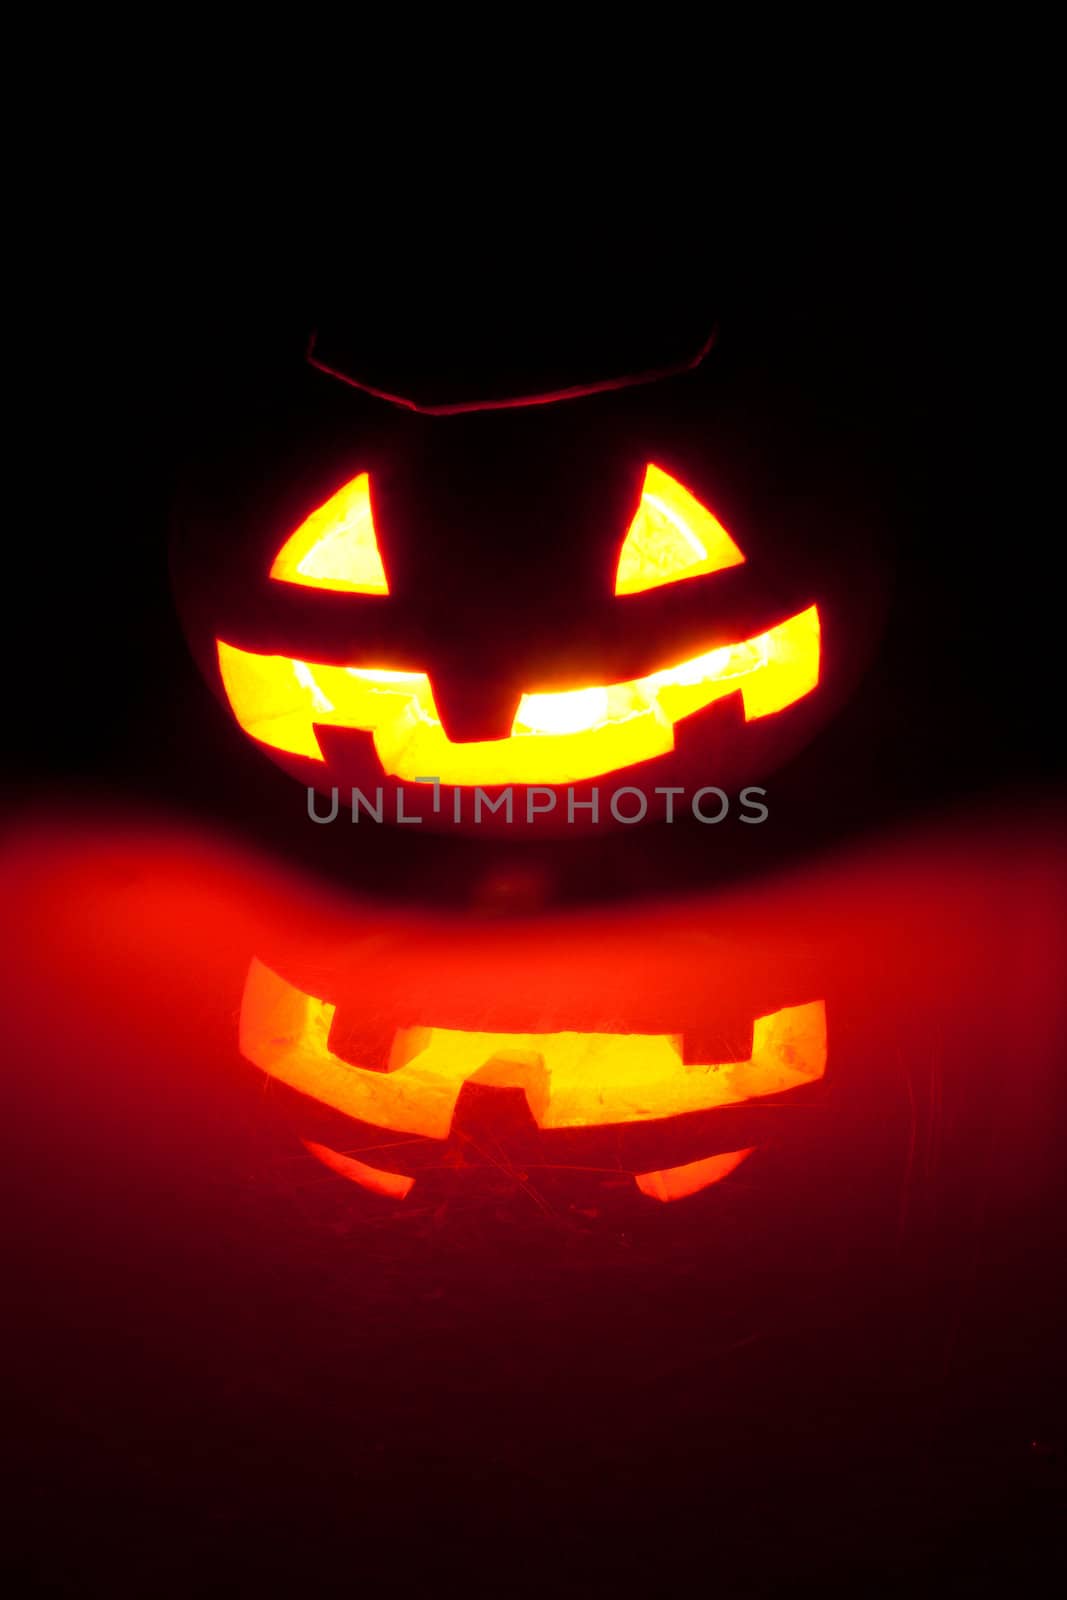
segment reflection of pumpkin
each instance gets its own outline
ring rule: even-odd
[[[295,986],[255,959],[248,974],[241,1011],[240,1042],[243,1054],[277,1081],[356,1122],[429,1141],[448,1141],[465,1086],[521,1093],[528,1123],[543,1131],[610,1129],[617,1139],[632,1124],[651,1125],[661,1142],[673,1119],[699,1119],[699,1114],[790,1091],[821,1079],[826,1062],[826,1020],[822,1001],[787,1007],[755,1019],[747,1056],[717,1063],[690,1060],[684,1035],[610,1032],[511,1032],[410,1025],[395,1028],[384,1060],[371,1066],[339,1054],[345,1030],[337,1026],[337,1007]],[[728,1175],[752,1150],[747,1146],[631,1175],[643,1194],[671,1201],[696,1192]],[[411,1148],[402,1144],[399,1171],[394,1147],[389,1170],[315,1140],[307,1146],[332,1169],[370,1189],[400,1197],[408,1194],[419,1166],[434,1158],[423,1149],[411,1169]],[[547,1137],[536,1154],[541,1164],[569,1165],[565,1144]],[[527,1158],[535,1149],[527,1136],[523,1143]]]
[[[475,820],[487,828],[568,830],[593,821],[587,802],[597,788],[600,824],[669,815],[675,803],[657,789],[742,788],[790,753],[831,710],[871,622],[860,534],[831,503],[814,505],[809,468],[789,462],[789,434],[772,446],[783,457],[773,474],[683,414],[673,384],[662,386],[677,437],[652,416],[620,412],[617,395],[448,417],[408,416],[311,372],[318,389],[300,428],[287,413],[288,436],[264,441],[248,466],[217,461],[187,494],[173,560],[179,595],[197,658],[244,731],[289,772],[320,791],[359,789],[375,815],[396,818],[396,789],[404,787],[403,813],[442,827]],[[625,785],[639,785],[648,807],[630,795],[613,816],[609,798]]]

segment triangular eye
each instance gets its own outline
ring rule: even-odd
[[[269,572],[272,578],[309,587],[367,594],[389,594],[389,587],[378,546],[371,508],[368,473],[360,474],[342,487],[300,525],[278,553]]]
[[[633,594],[690,577],[716,572],[745,561],[744,555],[712,513],[671,476],[654,465],[647,466],[641,501],[622,547],[615,583],[615,595]]]

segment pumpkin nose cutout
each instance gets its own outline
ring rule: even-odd
[[[488,678],[480,681],[467,674],[445,670],[431,673],[431,686],[438,717],[446,735],[454,744],[505,739],[509,737],[521,697],[519,693]]]
[[[534,1050],[513,1049],[501,1051],[487,1060],[465,1080],[468,1084],[489,1089],[521,1090],[524,1094],[532,1117],[539,1126],[544,1119],[549,1097],[550,1076],[542,1055]]]

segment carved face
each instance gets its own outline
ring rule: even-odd
[[[547,689],[534,682],[520,697],[508,734],[496,739],[453,740],[442,724],[430,675],[367,664],[336,666],[244,651],[222,638],[217,640],[219,671],[231,708],[244,731],[272,750],[325,765],[321,729],[355,730],[370,735],[383,773],[414,785],[431,775],[448,786],[567,785],[614,774],[674,750],[676,726],[730,694],[740,695],[746,722],[780,713],[818,687],[820,666],[820,618],[814,604],[749,639],[739,639],[622,682]],[[612,592],[621,598],[715,574],[744,562],[745,556],[716,517],[669,474],[652,464],[646,469],[639,506],[620,548]],[[386,605],[391,589],[374,523],[370,476],[363,473],[341,487],[287,538],[269,571],[273,581],[348,594],[375,595]]]
[[[858,580],[864,531],[823,482],[832,468],[785,426],[760,445],[745,446],[746,414],[730,424],[628,414],[591,399],[474,416],[402,418],[377,427],[364,398],[330,392],[336,411],[319,427],[311,414],[250,442],[244,460],[214,464],[181,513],[174,574],[194,653],[241,729],[285,770],[321,793],[359,791],[393,821],[400,788],[406,810],[441,828],[474,821],[494,831],[570,831],[591,821],[594,790],[602,825],[672,814],[668,795],[713,785],[736,796],[799,748],[839,702],[857,651],[873,636],[868,595]],[[624,787],[637,787],[647,803],[632,799],[613,817],[608,801]]]

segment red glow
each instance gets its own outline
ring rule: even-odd
[[[690,1196],[720,1181],[736,1169],[753,1151],[749,1148],[721,1154],[673,1168],[635,1175],[635,1183],[642,1193],[663,1202],[670,1202]]]
[[[349,1082],[366,1075],[395,1097],[411,1066],[390,1073],[363,1052],[364,1031],[378,1026],[386,1056],[397,1030],[425,1021],[448,1032],[491,1034],[493,1048],[467,1063],[468,1082],[490,1056],[496,1064],[479,1081],[516,1082],[519,1061],[501,1079],[501,1036],[555,1036],[562,1027],[595,1036],[701,1039],[701,1049],[684,1051],[677,1081],[688,1089],[684,1059],[737,1064],[752,1057],[753,1019],[824,995],[830,1031],[826,1092],[846,1091],[820,1136],[819,1162],[856,1175],[869,1167],[867,1147],[911,1139],[909,1105],[929,1084],[966,1104],[971,1077],[997,1068],[997,1092],[1010,1109],[1015,1091],[1003,1062],[1026,1060],[1030,1098],[1055,1092],[1055,1041],[1067,1026],[1059,976],[1064,960],[1058,823],[1017,809],[1004,821],[934,830],[805,868],[778,882],[598,910],[484,921],[472,913],[391,909],[375,899],[331,893],[205,834],[126,816],[78,820],[59,808],[8,830],[0,870],[10,920],[21,932],[6,956],[10,1116],[41,1134],[68,1172],[86,1165],[123,1173],[198,1172],[212,1159],[230,1171],[237,1124],[268,1102],[237,1048],[240,996],[254,951],[293,989],[336,1006],[326,1040]],[[654,1152],[625,1170],[646,1177],[705,1161],[709,1150],[762,1148],[771,1098],[743,1097],[700,1113],[731,1131],[705,1144],[642,1146]],[[775,1144],[819,1126],[798,1089],[775,1140],[766,1146],[745,1195],[773,1180]],[[346,1138],[339,1114],[301,1091],[301,1104],[336,1120],[290,1130],[339,1153],[374,1142]],[[548,1083],[534,1137],[566,1142],[589,1132],[573,1122],[551,1124],[563,1085]],[[1055,1150],[1040,1128],[1029,1132],[1026,1171],[1040,1172]],[[605,1123],[633,1134],[670,1125],[669,1109],[654,1120]],[[921,1184],[924,1134],[920,1126],[909,1172]],[[449,1128],[454,1091],[446,1078],[441,1128]]]
[[[379,1169],[313,1141],[303,1140],[304,1147],[330,1170],[369,1191],[396,1199],[405,1199],[416,1181],[412,1177]]]
[[[696,369],[712,349],[717,331],[713,329],[700,347],[693,355],[672,364],[631,375],[522,396],[463,402],[427,404],[369,384],[325,362],[316,355],[317,334],[313,333],[308,345],[307,360],[312,367],[375,398],[408,410],[426,415],[444,416],[483,411],[546,405],[654,382]]]

